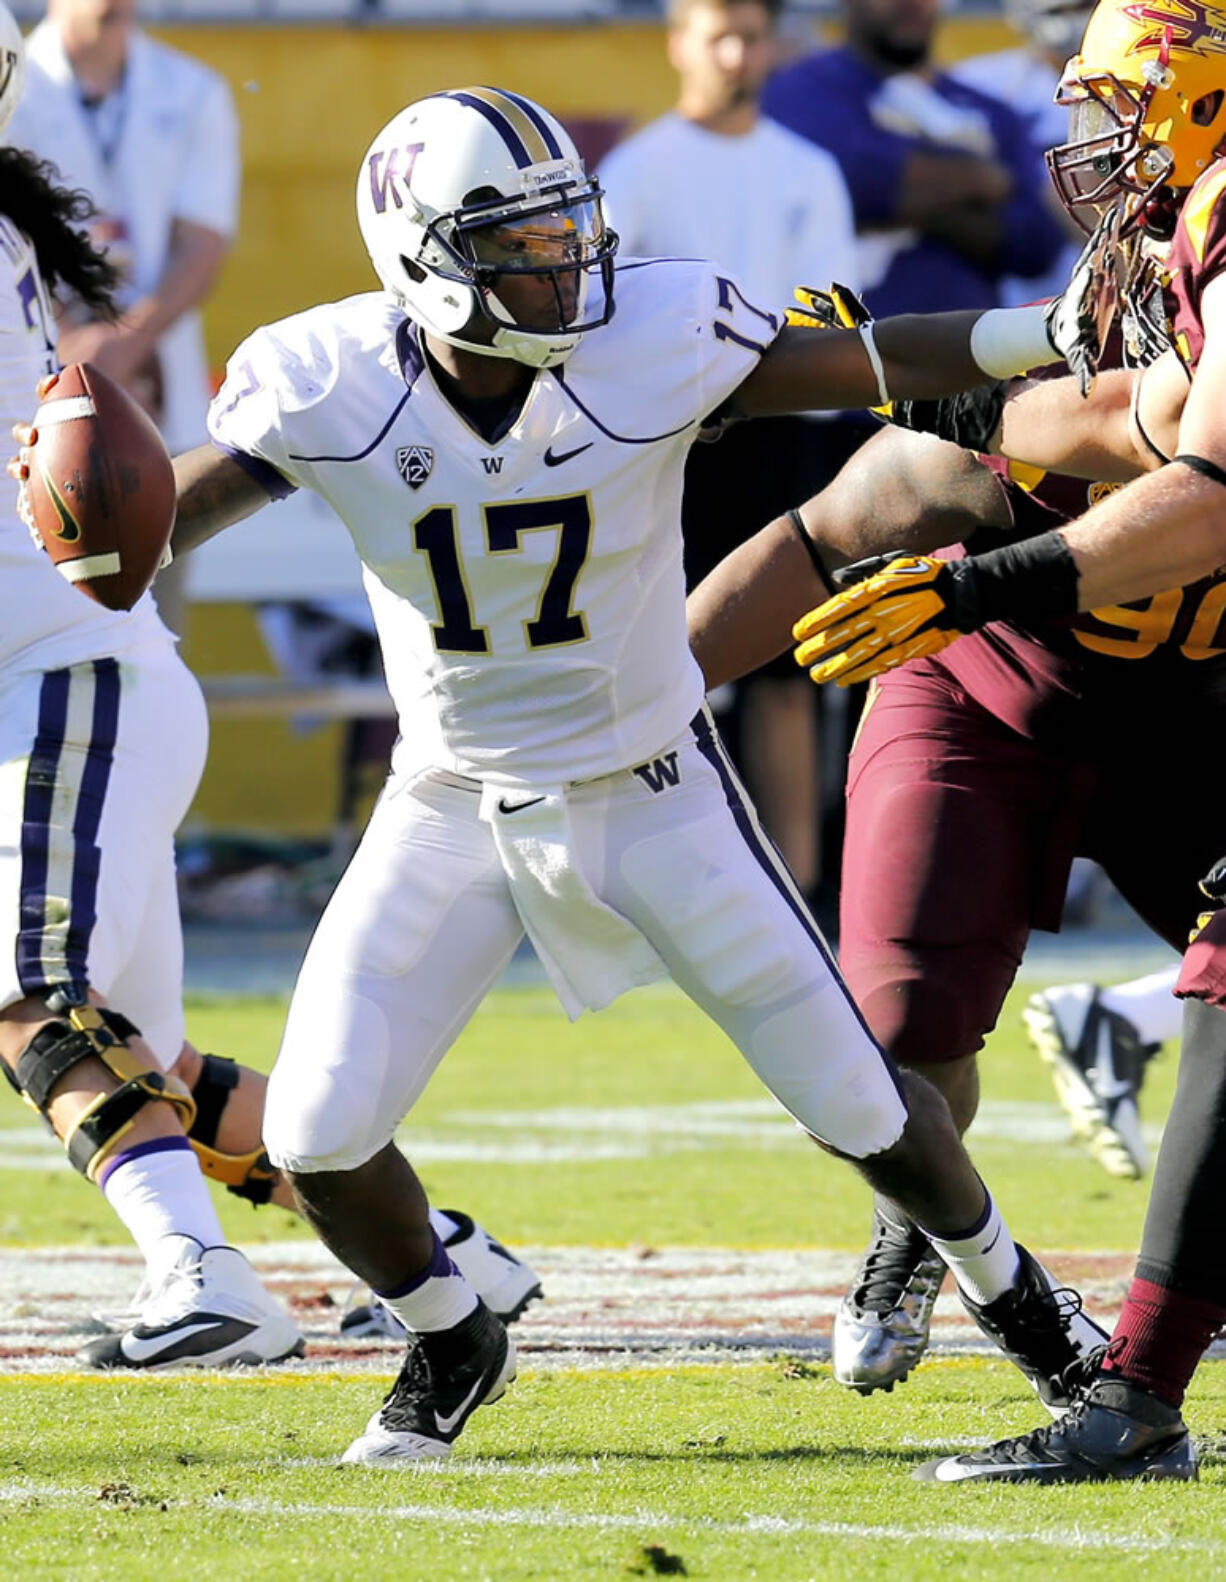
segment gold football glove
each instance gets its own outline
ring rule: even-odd
[[[833,282],[827,290],[805,286],[795,287],[793,294],[797,305],[785,309],[785,322],[793,326],[826,329],[856,329],[872,320],[872,316],[856,293],[846,286]]]
[[[828,290],[804,286],[794,288],[793,295],[798,305],[785,309],[785,323],[794,326],[825,329],[857,329],[873,321],[871,314],[857,293],[840,283],[832,282]],[[892,421],[893,402],[869,409],[884,421]]]
[[[817,684],[832,680],[843,686],[860,682],[920,657],[935,654],[981,624],[972,561],[947,562],[924,556],[899,555],[880,557],[845,568],[838,576],[843,581],[863,577],[800,619],[794,626],[795,658]]]

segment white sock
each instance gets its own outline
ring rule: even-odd
[[[442,1211],[433,1208],[429,1209],[429,1220],[432,1228],[444,1245],[459,1227],[457,1222]]]
[[[934,1248],[951,1270],[961,1290],[979,1306],[987,1305],[1013,1286],[1020,1262],[1015,1244],[990,1194],[985,1189],[985,1206],[981,1218],[973,1227],[953,1237],[940,1237],[927,1232]]]
[[[435,1232],[433,1254],[429,1264],[403,1284],[388,1292],[375,1291],[381,1301],[400,1317],[408,1330],[418,1333],[451,1329],[476,1309],[478,1296],[450,1259],[439,1237]]]
[[[155,1244],[165,1235],[180,1234],[195,1238],[204,1248],[225,1244],[225,1237],[197,1159],[186,1138],[163,1138],[122,1153],[103,1179],[102,1192],[131,1235],[147,1263]]]
[[[1124,1017],[1136,1026],[1142,1044],[1161,1044],[1178,1037],[1181,1029],[1183,1005],[1172,993],[1178,974],[1178,965],[1168,969],[1100,991],[1100,1003],[1105,1009]]]

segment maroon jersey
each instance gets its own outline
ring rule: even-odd
[[[1226,159],[1216,161],[1192,187],[1183,205],[1168,255],[1164,300],[1175,349],[1190,373],[1195,370],[1203,350],[1202,297],[1209,282],[1226,269]]]

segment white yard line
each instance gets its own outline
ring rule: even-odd
[[[465,1109],[448,1112],[431,1125],[413,1127],[410,1148],[415,1160],[423,1164],[442,1162],[518,1165],[545,1165],[578,1161],[638,1159],[738,1148],[772,1151],[807,1147],[797,1127],[772,1099],[758,1099],[647,1106],[613,1107],[556,1106],[534,1110],[490,1111]],[[1070,1126],[1054,1102],[985,1101],[969,1135],[972,1144],[989,1140],[1028,1144],[1070,1144]],[[37,1125],[0,1128],[0,1170],[40,1172],[66,1168],[58,1143]],[[1157,1142],[1161,1129],[1149,1126],[1144,1132],[1151,1145]]]
[[[749,1514],[727,1521],[646,1510],[611,1513],[570,1512],[557,1507],[465,1508],[422,1503],[383,1505],[320,1503],[216,1496],[200,1502],[171,1497],[171,1508],[198,1514],[247,1515],[377,1524],[417,1522],[463,1528],[633,1532],[646,1537],[662,1532],[739,1537],[804,1537],[900,1544],[1031,1545],[1064,1551],[1107,1551],[1137,1554],[1219,1555],[1226,1552],[1226,1542],[1136,1535],[1073,1526],[1042,1530],[1021,1530],[954,1523],[862,1523],[786,1518],[771,1514]],[[20,1481],[0,1484],[0,1506],[29,1502],[84,1503],[89,1508],[98,1509],[98,1489],[90,1487],[76,1489]],[[387,1477],[420,1477],[426,1470],[424,1465],[384,1473],[378,1488],[387,1489]],[[499,1471],[529,1476],[546,1469],[519,1469],[500,1464]],[[477,1468],[457,1462],[447,1470],[473,1474]],[[564,1467],[583,1470],[583,1464],[562,1463]]]
[[[662,1512],[582,1513],[553,1508],[473,1509],[420,1504],[367,1506],[219,1497],[208,1501],[204,1509],[255,1515],[382,1522],[419,1522],[481,1528],[523,1528],[582,1531],[620,1530],[648,1535],[662,1531],[749,1537],[796,1536],[927,1545],[937,1542],[971,1545],[1032,1544],[1059,1550],[1110,1550],[1134,1553],[1165,1553],[1218,1554],[1226,1552],[1226,1542],[1190,1539],[1150,1538],[1095,1529],[1010,1530],[998,1527],[940,1523],[878,1524],[807,1520],[750,1514],[731,1522]]]

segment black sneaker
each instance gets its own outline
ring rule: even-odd
[[[504,1326],[480,1300],[475,1311],[452,1329],[414,1335],[399,1376],[381,1406],[341,1458],[346,1464],[383,1464],[446,1457],[470,1416],[480,1405],[496,1402],[516,1375],[516,1352]]]
[[[934,1305],[947,1270],[925,1235],[914,1226],[896,1224],[875,1209],[872,1236],[852,1285],[840,1304],[833,1327],[831,1354],[835,1381],[864,1395],[879,1390],[890,1391],[906,1378],[926,1350]]]
[[[982,1307],[960,1292],[963,1304],[985,1335],[1023,1372],[1053,1416],[1060,1416],[1072,1404],[1089,1358],[1108,1342],[1108,1335],[1083,1312],[1080,1294],[1059,1284],[1025,1248],[1017,1244],[1020,1264],[1013,1288]]]
[[[912,1474],[920,1481],[946,1483],[989,1480],[1014,1483],[1060,1483],[1147,1479],[1196,1479],[1197,1455],[1179,1411],[1136,1385],[1111,1376],[1099,1376],[1062,1419],[1023,1436],[1003,1440],[978,1451],[929,1461]]]

